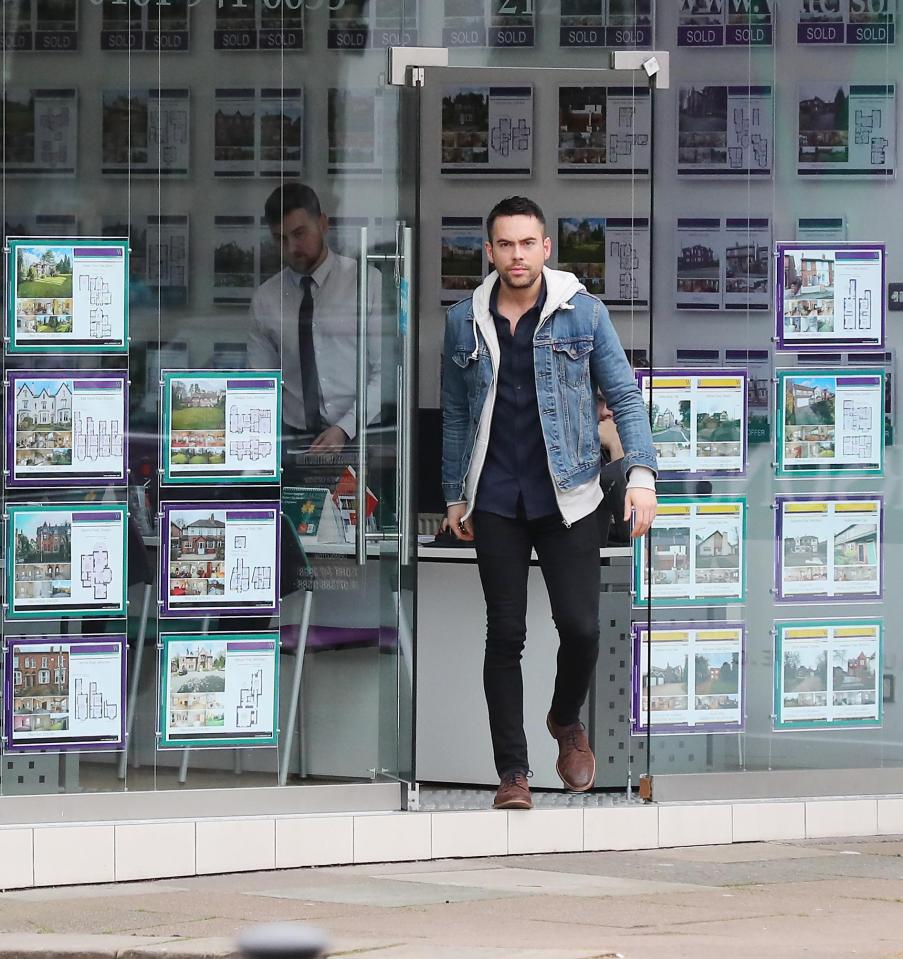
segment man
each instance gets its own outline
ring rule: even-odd
[[[633,516],[633,537],[644,535],[655,517],[655,454],[643,401],[605,308],[572,274],[544,267],[552,250],[541,208],[528,198],[512,197],[498,203],[488,216],[486,254],[495,269],[470,298],[448,312],[443,363],[443,483],[448,525],[459,540],[474,541],[487,610],[487,634],[483,676],[495,763],[500,779],[495,808],[531,808],[520,659],[526,636],[526,591],[531,549],[537,550],[560,640],[554,693],[546,724],[560,747],[556,769],[566,788],[587,791],[595,781],[595,763],[579,714],[586,697],[599,646],[599,530],[595,512],[602,498],[595,390],[600,387],[614,415],[623,449],[626,476],[625,517]]]
[[[357,396],[358,262],[333,252],[327,242],[329,224],[314,190],[300,183],[287,183],[273,190],[265,203],[265,219],[275,242],[280,247],[285,268],[262,284],[253,297],[250,310],[249,365],[254,369],[283,369],[283,429],[288,439],[317,453],[341,450],[355,435]],[[380,273],[369,267],[368,300],[368,360],[367,401],[368,423],[378,419],[380,411]]]

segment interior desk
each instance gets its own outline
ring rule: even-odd
[[[416,748],[416,774],[419,781],[497,786],[482,681],[482,666],[485,637],[485,608],[473,547],[422,545],[418,549]],[[620,718],[629,714],[629,631],[631,600],[629,589],[632,550],[628,546],[600,549],[601,628],[600,667],[583,715],[597,758],[597,785],[620,786],[626,779],[627,756],[623,748],[624,736],[609,734],[609,703],[621,688],[627,693],[614,711]],[[546,588],[534,553],[528,580],[527,640],[522,663],[524,686],[524,717],[533,777],[530,785],[541,788],[562,788],[555,770],[557,745],[544,725],[553,690],[558,642]],[[609,738],[623,743],[613,762],[600,754],[600,747],[610,748]],[[615,681],[614,693],[610,689],[610,677]]]

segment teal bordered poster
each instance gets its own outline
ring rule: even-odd
[[[162,374],[162,424],[161,433],[163,482],[171,484],[247,483],[277,483],[280,477],[279,437],[281,420],[281,374],[277,372],[207,370],[203,371],[167,371]]]
[[[235,633],[175,633],[160,635],[160,748],[259,746],[273,746],[277,744],[279,651],[278,633],[274,632]]]
[[[80,616],[101,617],[122,617],[126,615],[127,564],[127,510],[125,504],[78,503],[7,504],[7,620],[72,618]]]
[[[881,726],[883,718],[883,629],[881,620],[870,618],[844,620],[801,620],[775,623],[774,688],[774,726],[775,730]]]
[[[829,369],[805,369],[777,370],[776,473],[778,477],[818,475],[882,476],[884,466],[884,427],[885,371],[879,368],[867,369],[850,368],[841,370]]]
[[[634,539],[633,589],[635,605],[646,604],[650,594],[649,581],[651,572],[653,605],[679,607],[733,604],[745,602],[746,562],[746,500],[742,497],[708,497],[701,499],[682,497],[662,497],[649,537]],[[651,542],[651,564],[647,550],[647,542]]]
[[[9,285],[7,304],[7,349],[9,353],[128,353],[128,239],[30,237],[9,239],[7,270]]]

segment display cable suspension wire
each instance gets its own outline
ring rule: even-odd
[[[648,361],[650,373],[648,414],[650,433],[652,428],[652,419],[654,380],[654,253],[655,249],[654,234],[655,162],[656,145],[655,108],[657,84],[657,74],[653,74],[648,80],[650,107],[650,125],[651,137],[649,155],[649,285]],[[652,528],[645,533],[646,545],[646,568],[647,592],[646,615],[647,676],[646,685],[646,783],[648,790],[648,798],[652,800],[652,772],[651,761],[652,735],[651,690],[653,588],[652,567]],[[641,668],[639,674],[640,709],[642,705],[643,677]]]

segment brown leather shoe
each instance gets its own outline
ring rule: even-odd
[[[559,755],[556,765],[556,770],[564,785],[572,791],[581,792],[591,789],[595,779],[595,759],[589,745],[584,725],[579,723],[563,726],[556,724],[549,713],[547,717],[547,726],[552,736],[559,742]]]
[[[526,775],[520,771],[513,771],[503,775],[494,800],[493,809],[531,809],[533,805]]]

